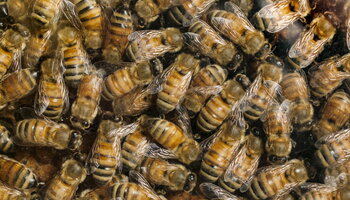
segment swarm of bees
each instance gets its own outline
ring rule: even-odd
[[[230,200],[350,200],[350,0],[318,0],[0,0],[0,199],[9,200],[47,200],[154,200],[177,199],[187,199]]]

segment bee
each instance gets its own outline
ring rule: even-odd
[[[90,64],[85,50],[82,43],[82,39],[78,31],[72,27],[67,26],[58,31],[57,35],[59,47],[61,51],[63,59],[63,64],[65,68],[64,75],[65,80],[70,86],[77,87],[85,74],[87,73],[89,64]]]
[[[157,94],[156,105],[159,111],[163,113],[167,113],[175,109],[185,95],[188,88],[191,80],[194,73],[199,67],[199,60],[195,59],[192,55],[181,53],[176,58],[169,68],[165,73],[164,82],[161,84],[162,90]]]
[[[278,195],[282,194],[287,191],[297,186],[302,184],[308,180],[308,175],[307,170],[304,165],[303,161],[295,159],[293,159],[284,164],[280,165],[274,165],[264,168],[257,172],[257,173],[253,180],[248,192],[250,196],[254,199],[266,199]]]
[[[167,10],[171,6],[173,1],[171,0],[159,0],[155,1],[151,0],[138,0],[135,5],[135,11],[140,18],[140,23],[143,24],[141,25],[148,24],[154,21],[158,18],[159,14]]]
[[[123,125],[123,121],[116,122],[109,120],[102,120],[99,125],[98,134],[95,140],[91,153],[90,162],[89,160],[90,166],[90,170],[92,174],[93,179],[99,184],[103,185],[111,180],[120,161],[118,160],[120,153],[119,141],[116,140],[119,138],[111,134],[115,129],[119,128]]]
[[[263,122],[264,131],[267,136],[267,140],[265,148],[268,154],[269,162],[276,163],[283,163],[287,160],[292,149],[292,139],[290,138],[290,134],[292,130],[292,126],[290,118],[291,101],[286,100],[280,104],[276,104],[270,107],[267,111],[264,117]]]
[[[253,55],[259,58],[262,58],[269,54],[271,50],[271,46],[266,39],[261,31],[256,30],[253,26],[245,16],[238,6],[232,3],[228,2],[224,5],[229,8],[232,12],[221,10],[213,10],[208,13],[206,17],[209,24],[213,26],[216,30],[228,38],[234,43],[240,46],[246,54]]]
[[[276,56],[272,55],[268,55],[265,59],[265,61],[260,62],[258,68],[257,73],[261,75],[264,81],[273,81],[277,83],[280,83],[283,77],[283,74],[284,64],[282,60]]]
[[[309,29],[300,34],[298,38],[295,42],[290,49],[288,54],[287,61],[290,65],[298,69],[308,67],[314,60],[323,50],[325,45],[332,40],[333,36],[335,35],[336,29],[331,23],[324,15],[320,14],[320,15],[314,18],[311,22]]]
[[[11,134],[8,129],[4,126],[0,124],[0,152],[6,153],[13,152],[15,146],[11,137],[10,138]]]
[[[245,192],[248,188],[250,183],[258,167],[259,162],[261,156],[263,152],[263,144],[262,140],[258,137],[253,135],[252,133],[245,137],[247,138],[244,144],[235,154],[232,161],[218,181],[220,186],[232,193],[237,189],[241,188],[240,191]]]
[[[38,74],[36,72],[32,72],[28,69],[24,69],[17,71],[10,74],[0,81],[0,105],[4,105],[4,104],[18,100],[27,95],[36,87],[37,83],[35,78]]]
[[[239,147],[245,140],[245,136],[246,128],[240,125],[237,121],[228,120],[222,124],[219,130],[217,131],[216,136],[210,143],[208,146],[207,151],[204,155],[202,160],[201,167],[199,174],[207,181],[212,182],[216,182],[219,178],[224,172],[229,165],[232,159]]]
[[[292,122],[297,131],[301,132],[309,130],[312,128],[314,109],[312,105],[309,100],[309,89],[305,79],[299,71],[293,71],[295,72],[288,73],[283,76],[283,80],[280,83],[282,90],[282,94],[284,97],[292,102],[291,110],[291,114]]]
[[[38,29],[45,29],[49,28],[56,23],[60,16],[60,8],[62,5],[62,0],[34,0],[33,3],[32,7],[33,7],[31,12],[30,13],[30,20],[33,26],[34,27]]]
[[[56,176],[53,177],[48,185],[44,195],[44,199],[72,199],[80,183],[81,183],[85,180],[87,173],[83,165],[78,162],[78,161],[71,159],[69,159],[64,162],[61,169]]]
[[[254,1],[252,0],[229,0],[236,5],[242,10],[246,17],[247,16],[248,16],[254,5]]]
[[[318,138],[328,135],[337,131],[341,129],[348,121],[350,117],[350,96],[344,92],[342,91],[338,91],[334,93],[328,98],[326,103],[320,115],[320,118],[314,127],[313,132],[314,135]]]
[[[253,20],[258,28],[263,31],[265,30],[271,33],[275,33],[280,31],[299,19],[303,19],[305,17],[310,13],[311,9],[310,5],[308,0],[285,0],[283,1],[278,1],[267,5],[262,8],[253,16]]]
[[[136,61],[136,62],[153,59],[157,57],[161,56],[168,52],[174,53],[179,51],[183,46],[183,38],[181,33],[179,29],[175,28],[167,28],[162,30],[156,30],[136,31],[129,35],[129,43],[126,49],[126,55],[130,61]]]
[[[105,80],[103,85],[102,96],[105,99],[109,101],[123,96],[139,86],[146,85],[152,82],[155,77],[163,71],[163,64],[157,59],[150,61],[146,61],[138,63],[132,63],[128,66],[118,69],[108,76]]]
[[[183,1],[178,5],[171,7],[167,13],[170,20],[177,25],[181,25],[188,26],[195,19],[201,17],[215,2],[215,0],[196,0],[194,1]]]
[[[324,174],[324,183],[328,185],[335,185],[338,187],[342,187],[349,184],[350,182],[350,159],[346,159],[338,162],[334,165],[325,169]]]
[[[24,16],[27,11],[28,5],[27,5],[28,3],[22,0],[1,0],[0,3],[0,18],[5,18],[18,21],[23,16]]]
[[[211,183],[202,183],[200,186],[200,190],[205,196],[211,200],[243,200],[245,199],[235,196],[222,188],[218,186]]]
[[[82,78],[78,88],[77,97],[72,105],[71,110],[71,115],[70,121],[73,126],[77,128],[85,130],[89,128],[97,115],[98,111],[101,94],[103,83],[102,75],[101,71],[95,71],[91,73],[84,75]]]
[[[25,119],[17,122],[16,127],[16,131],[14,137],[16,145],[17,144],[25,146],[44,146],[51,147],[62,150],[67,149],[75,150],[82,144],[82,139],[80,133],[74,130],[72,130],[65,124],[60,124],[50,121],[43,120],[39,119]]]
[[[214,86],[219,86],[223,84],[223,83],[226,79],[228,75],[228,71],[220,66],[215,64],[211,64],[199,70],[199,71],[193,78],[190,84],[189,89],[189,90],[194,89],[192,90],[196,90],[196,88],[201,88],[206,89],[207,87]],[[185,96],[184,99],[183,103],[184,107],[188,110],[192,118],[197,113],[198,113],[203,106],[205,102],[210,96],[210,94],[203,94],[195,91],[193,92],[188,91]]]
[[[340,58],[336,57],[333,57],[327,60],[314,70],[310,69],[310,81],[311,93],[316,97],[323,97],[329,94],[334,90],[341,85],[343,80],[350,78],[350,54],[346,54]]]
[[[122,56],[126,48],[129,41],[128,42],[128,37],[134,30],[133,22],[132,19],[131,14],[129,10],[124,8],[125,7],[121,7],[118,9],[114,10],[112,16],[110,20],[110,25],[108,34],[109,40],[109,42],[103,51],[103,55],[105,59],[108,63],[116,64],[121,61]]]
[[[218,94],[210,98],[201,110],[198,116],[196,123],[200,130],[205,132],[209,132],[219,127],[222,122],[226,119],[231,111],[234,104],[240,100],[244,96],[246,88],[250,85],[250,81],[245,75],[241,74],[237,74],[234,79],[228,80],[224,83],[222,91]]]
[[[68,90],[66,89],[62,74],[60,71],[60,65],[53,59],[47,59],[41,63],[41,76],[38,88],[37,96],[35,106],[37,115],[43,115],[48,118],[55,121],[59,120],[65,108],[68,104]]]
[[[6,185],[2,183],[0,183],[0,198],[3,200],[24,200],[28,198],[28,195],[27,195],[23,192],[19,190],[9,187]]]
[[[31,190],[37,187],[38,185],[38,181],[37,177],[30,168],[29,168],[23,164],[15,160],[4,155],[0,155],[0,167],[2,172],[0,175],[0,179],[1,181],[9,186],[19,190]]]
[[[345,129],[334,133],[321,138],[316,142],[316,146],[318,150],[317,150],[315,154],[318,159],[320,163],[323,167],[330,167],[335,165],[336,163],[348,158],[349,158],[350,154],[349,150],[347,149],[350,149],[350,131],[349,129]]]
[[[308,184],[300,186],[302,190],[306,190],[306,192],[302,194],[299,198],[301,200],[344,200],[349,199],[350,195],[350,185],[347,186],[342,188],[338,188],[331,186],[322,184],[310,183]]]
[[[175,154],[179,161],[185,164],[189,164],[198,159],[201,149],[198,143],[179,127],[173,123],[169,121],[163,119],[157,118],[153,118],[146,115],[142,115],[140,121],[141,128],[147,132],[153,139],[161,145]]]
[[[198,20],[192,24],[189,28],[189,32],[185,33],[188,38],[188,42],[187,42],[190,47],[194,47],[198,50],[204,55],[209,57],[215,60],[219,64],[223,66],[227,66],[231,69],[236,69],[241,63],[243,59],[243,55],[236,48],[232,43],[224,40],[216,31],[203,21]]]

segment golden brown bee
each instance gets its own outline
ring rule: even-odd
[[[218,186],[211,183],[202,183],[200,186],[200,190],[205,196],[211,200],[243,200],[245,199],[235,196],[229,192]]]
[[[242,143],[244,142],[245,138],[245,134],[246,128],[241,126],[240,124],[231,120],[227,120],[226,122],[222,124],[220,128],[216,134],[216,137],[210,143],[206,152],[203,157],[201,167],[199,174],[207,181],[212,182],[216,182],[219,178],[224,172],[229,165],[235,153],[239,148]]]
[[[118,69],[108,76],[105,80],[103,86],[102,97],[107,100],[112,100],[121,97],[126,94],[130,92],[137,87],[151,83],[154,78],[163,71],[163,64],[157,59],[150,61],[146,61],[138,63],[132,63],[128,66]]]
[[[9,186],[13,187],[20,190],[31,190],[37,187],[38,185],[38,181],[37,177],[30,168],[19,162],[4,155],[0,155],[0,166],[1,170],[0,179],[1,181]]]
[[[346,186],[342,188],[338,188],[328,185],[312,183],[308,183],[310,184],[302,185],[301,188],[302,190],[306,190],[306,192],[302,194],[299,198],[301,200],[348,200],[350,197],[350,185]]]
[[[318,159],[321,165],[325,167],[331,167],[335,165],[336,163],[346,159],[349,158],[350,154],[350,129],[344,129],[324,137],[323,137],[316,142],[316,146],[318,149],[316,152],[316,156]]]
[[[350,159],[345,159],[347,160],[342,160],[337,163],[334,165],[325,169],[324,176],[324,180],[325,184],[330,185],[335,185],[338,187],[342,187],[346,185],[350,184]]]
[[[130,61],[139,61],[150,60],[163,55],[168,52],[174,53],[179,51],[183,45],[183,38],[181,33],[179,29],[175,28],[168,28],[161,30],[152,30],[138,31],[134,32],[128,37],[130,41],[128,47],[127,45],[126,54]]]
[[[302,184],[308,180],[308,175],[307,170],[304,165],[303,161],[297,160],[298,159],[293,159],[284,164],[280,165],[273,165],[260,170],[257,173],[253,180],[248,192],[250,196],[254,199],[266,199],[283,193],[297,186]]]
[[[34,27],[38,29],[46,29],[55,24],[59,18],[60,12],[60,8],[63,4],[62,5],[62,0],[34,0],[33,3],[33,8],[30,14],[31,22]]]
[[[228,80],[223,84],[223,88],[221,92],[216,95],[211,97],[203,107],[198,115],[197,121],[197,125],[201,130],[205,132],[209,132],[219,127],[222,122],[226,119],[231,111],[233,106],[237,102],[243,97],[245,93],[245,89],[250,85],[250,81],[245,75],[241,74],[237,74],[234,79]]]
[[[119,140],[118,136],[111,134],[114,130],[122,126],[122,121],[116,122],[109,120],[102,120],[99,125],[98,134],[95,140],[93,147],[91,151],[91,156],[89,161],[90,169],[93,178],[95,182],[102,185],[110,181],[115,173],[117,167],[120,163],[119,159],[120,151],[120,147]]]
[[[73,126],[77,128],[85,130],[89,128],[97,115],[98,111],[101,94],[103,83],[102,75],[99,71],[95,71],[90,74],[84,75],[80,83],[78,88],[77,97],[72,105],[71,110],[71,116],[70,121]]]
[[[273,81],[277,83],[280,83],[283,77],[283,74],[284,64],[282,60],[276,56],[272,55],[268,55],[265,59],[265,61],[260,62],[256,73],[261,74],[261,75],[264,81],[269,80],[269,81]]]
[[[25,193],[19,190],[9,187],[6,185],[2,183],[0,183],[0,198],[3,200],[27,200],[25,199],[30,198]]]
[[[103,55],[105,59],[108,63],[116,64],[120,62],[129,41],[128,42],[128,37],[134,30],[133,23],[130,11],[129,10],[124,8],[125,7],[121,7],[113,11],[113,13],[111,18],[110,21],[109,31],[107,36],[109,40],[108,44],[107,45],[103,51]]]
[[[343,80],[350,78],[350,54],[346,54],[340,58],[336,57],[333,57],[325,61],[319,66],[314,70],[310,69],[310,81],[311,93],[316,97],[323,97],[329,94],[338,87],[342,84]]]
[[[13,18],[17,21],[25,15],[28,9],[28,2],[27,2],[23,0],[1,0],[0,3],[1,16],[5,18]]]
[[[164,81],[161,85],[162,89],[157,95],[156,104],[158,109],[163,113],[167,113],[175,109],[185,95],[188,88],[191,80],[194,73],[199,67],[199,60],[196,59],[191,55],[183,53],[179,55],[167,70],[165,74]]]
[[[211,64],[199,70],[199,71],[193,78],[190,84],[189,89],[194,91],[188,91],[185,96],[183,104],[185,108],[189,111],[190,116],[192,117],[200,111],[203,106],[205,102],[210,96],[210,94],[205,94],[205,92],[198,92],[195,90],[199,90],[203,89],[206,90],[207,87],[215,86],[219,86],[223,84],[223,83],[226,79],[228,74],[227,70],[218,65],[214,64]]]
[[[28,69],[23,69],[12,73],[5,78],[1,80],[0,85],[0,105],[4,105],[4,104],[18,100],[30,93],[36,86],[37,84],[35,79],[36,73],[32,72]]]
[[[66,160],[63,164],[61,169],[56,176],[53,177],[48,185],[44,195],[44,199],[50,199],[54,200],[65,199],[72,199],[80,183],[81,183],[85,180],[87,172],[86,171],[83,165],[78,162],[78,161],[71,159],[70,160]]]
[[[189,28],[189,32],[184,35],[188,37],[187,42],[190,47],[195,47],[195,50],[199,51],[204,55],[209,57],[215,60],[219,64],[223,66],[227,66],[231,69],[236,69],[241,63],[243,59],[243,56],[236,48],[232,43],[223,39],[216,31],[203,21],[198,20],[192,24]]]
[[[169,17],[172,22],[178,25],[182,25],[187,26],[195,19],[198,18],[210,8],[215,2],[215,0],[194,0],[192,1],[181,1],[181,4],[170,8],[168,12]]]
[[[336,31],[336,29],[331,22],[327,20],[325,16],[321,14],[313,19],[310,25],[309,29],[300,34],[298,38],[291,48],[290,48],[287,60],[289,64],[298,69],[300,68],[304,68],[310,65],[319,54],[323,51],[325,44],[331,41]]]
[[[231,2],[235,4],[242,10],[246,17],[247,16],[248,16],[254,5],[254,1],[252,0],[230,0]]]
[[[61,67],[57,61],[53,59],[47,59],[41,63],[41,76],[40,81],[38,87],[37,98],[35,104],[36,113],[39,115],[43,115],[48,118],[55,121],[59,120],[64,110],[68,103],[68,91],[65,85],[60,67]]]
[[[140,123],[143,130],[147,132],[151,137],[161,145],[174,153],[180,162],[187,164],[189,164],[198,159],[201,149],[198,143],[179,127],[173,123],[169,121],[162,119],[158,118],[154,118],[144,115],[141,118]]]
[[[271,33],[275,33],[278,32],[294,22],[307,16],[311,10],[311,8],[308,0],[285,0],[283,1],[277,1],[267,5],[262,8],[253,16],[253,20],[258,28],[263,31],[265,30]]]
[[[148,24],[154,21],[158,18],[159,14],[168,9],[172,4],[173,0],[155,0],[157,1],[149,0],[138,0],[135,5],[135,10],[138,16],[142,19],[140,23],[143,25],[146,24]]]
[[[0,124],[0,151],[4,153],[14,152],[14,144],[11,137],[10,137],[11,135],[8,129],[4,126]]]
[[[324,136],[328,135],[337,131],[341,129],[348,121],[350,117],[350,96],[344,92],[342,91],[338,91],[334,93],[328,98],[326,103],[322,111],[321,110],[320,118],[314,127],[313,132],[313,133],[318,139]]]
[[[248,189],[250,182],[254,175],[258,167],[259,162],[261,156],[263,152],[263,144],[262,140],[258,137],[253,135],[254,134],[249,134],[246,138],[245,144],[238,150],[230,164],[223,175],[220,177],[219,182],[220,186],[232,193],[237,189],[242,188],[240,189],[243,193]]]
[[[304,77],[297,71],[289,73],[284,75],[283,79],[280,83],[282,89],[282,93],[284,97],[292,102],[291,114],[292,122],[296,130],[301,132],[309,130],[312,128],[313,117],[314,113],[314,109],[312,105],[309,100],[309,91],[308,86]]]
[[[58,42],[62,54],[63,60],[63,66],[65,67],[64,76],[66,83],[71,86],[77,87],[85,74],[87,73],[89,64],[90,64],[88,59],[87,54],[83,46],[81,36],[77,30],[72,27],[67,26],[59,30],[57,34]]]
[[[213,10],[208,13],[206,17],[209,24],[213,26],[217,31],[224,35],[236,44],[242,47],[243,51],[249,55],[253,55],[259,58],[262,58],[269,54],[271,50],[271,45],[270,45],[262,32],[255,29],[238,6],[232,3],[225,3],[226,7],[230,8],[231,12],[223,10]]]
[[[19,121],[16,125],[15,139],[15,143],[20,145],[27,146],[43,146],[52,147],[58,149],[68,149],[75,150],[80,146],[82,142],[80,133],[76,131],[72,130],[65,124],[58,124],[54,122],[37,119],[27,119],[25,120]]]

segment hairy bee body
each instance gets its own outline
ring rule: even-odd
[[[158,109],[163,113],[167,113],[175,109],[185,95],[188,88],[194,72],[198,69],[199,65],[199,61],[189,54],[181,53],[171,65],[167,75],[165,81],[162,85],[163,90],[157,94],[156,104]]]
[[[60,9],[59,9],[61,6],[62,0],[35,0],[33,6],[33,10],[30,15],[30,16],[32,20],[32,24],[36,27],[40,29],[47,28],[49,28],[49,26],[53,25],[59,17],[60,13]]]
[[[173,123],[169,121],[163,119],[157,118],[153,118],[143,115],[141,119],[141,127],[156,141],[161,145],[166,148],[173,152],[180,161],[186,164],[192,163],[193,161],[197,160],[201,150],[199,145],[194,139],[189,137],[183,130]]]
[[[230,165],[226,170],[224,174],[220,177],[219,181],[219,185],[231,193],[240,188],[244,185],[245,189],[240,191],[246,190],[249,183],[249,181],[256,171],[261,156],[263,152],[263,143],[261,139],[251,134],[248,135],[245,143],[239,150],[235,155]]]
[[[313,130],[313,134],[318,138],[328,135],[337,131],[341,129],[348,121],[350,117],[350,96],[344,92],[343,91],[339,91],[334,93],[333,93],[331,97],[328,98],[326,104],[323,109],[321,113],[320,118]]]
[[[35,78],[35,73],[33,73],[28,69],[22,69],[22,70],[12,73],[0,82],[0,105],[3,105],[9,102],[15,101],[20,99],[28,94],[35,88],[37,84]]]
[[[189,88],[192,89],[203,87],[205,90],[205,87],[212,86],[218,86],[222,84],[226,79],[228,74],[227,70],[223,68],[218,65],[212,64],[213,65],[208,65],[204,68],[200,69],[200,71],[195,75],[190,84]],[[197,113],[198,113],[203,106],[206,100],[208,99],[210,95],[193,92],[192,93],[188,93],[185,95],[183,104],[188,111],[192,118]]]
[[[54,122],[51,122],[39,119],[28,119],[20,121],[16,124],[15,143],[17,144],[27,146],[43,146],[52,147],[58,149],[70,149],[75,150],[80,146],[81,142],[81,135],[74,131],[70,130],[68,126],[64,124],[58,124]]]
[[[92,123],[97,115],[98,111],[101,94],[103,82],[101,75],[96,73],[91,73],[93,74],[88,74],[83,76],[79,85],[76,99],[72,105],[71,110],[72,115],[70,120],[73,126],[81,129],[85,129],[89,128]]]
[[[308,179],[307,171],[302,161],[295,159],[293,159],[282,165],[277,165],[268,167],[261,171],[257,173],[255,178],[253,180],[251,185],[249,189],[249,195],[254,199],[266,199],[282,193],[291,189],[294,187],[299,185],[307,181]]]
[[[10,133],[6,127],[2,125],[0,125],[0,151],[4,153],[13,152],[14,150],[14,144],[12,140],[12,138],[10,138]]]
[[[50,181],[44,195],[44,199],[50,199],[54,200],[65,199],[72,199],[80,183],[81,183],[85,180],[87,172],[86,171],[83,165],[78,162],[74,160],[68,160],[63,163],[63,164],[61,169],[57,175]]]
[[[51,43],[49,40],[51,36],[52,32],[52,30],[37,30],[32,33],[32,35],[26,45],[26,47],[24,51],[24,55],[25,65],[29,67],[27,68],[33,68],[33,70],[38,63],[40,58],[48,52],[50,48]]]
[[[208,148],[207,152],[205,153],[202,161],[201,168],[199,173],[206,181],[213,182],[217,181],[224,172],[229,165],[231,160],[235,154],[239,147],[243,143],[245,136],[245,128],[237,125],[227,120],[221,127],[218,131],[218,135],[214,139]]]
[[[133,63],[129,66],[119,69],[117,69],[114,73],[109,75],[105,80],[103,86],[102,97],[107,100],[112,100],[121,97],[126,94],[130,92],[137,87],[140,86],[149,84],[155,77],[157,75],[162,72],[163,68],[161,62],[157,59],[155,59],[154,62],[148,61],[137,63]]]
[[[150,192],[146,189],[140,185],[135,183],[129,182],[121,182],[113,185],[111,189],[112,197],[112,199],[120,199],[118,198],[125,200],[159,200],[159,198],[157,198],[157,196],[150,194]]]
[[[246,17],[247,16],[248,16],[250,12],[253,8],[254,4],[255,4],[253,0],[230,0],[230,1],[238,6],[242,10]]]
[[[2,172],[0,175],[0,180],[10,186],[20,190],[32,189],[36,188],[38,184],[38,180],[36,176],[33,172],[31,172],[33,171],[23,164],[15,160],[1,154],[0,159],[0,167]]]
[[[0,199],[5,200],[25,200],[27,199],[27,195],[26,195],[22,192],[19,190],[12,188],[9,187],[1,183],[0,186]]]
[[[138,16],[143,19],[143,24],[148,24],[154,21],[158,18],[158,15],[162,12],[166,10],[172,5],[172,1],[170,0],[138,0],[135,5],[135,10]]]

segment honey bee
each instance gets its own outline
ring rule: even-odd
[[[284,97],[292,102],[291,110],[291,114],[292,122],[297,131],[301,132],[309,130],[312,128],[313,119],[314,111],[313,107],[309,100],[309,91],[308,86],[305,79],[302,74],[297,71],[289,73],[284,75],[283,79],[280,83],[282,89],[282,93]]]
[[[304,68],[310,65],[319,54],[323,51],[324,47],[327,43],[331,41],[337,29],[332,25],[330,21],[328,21],[324,15],[320,14],[320,15],[314,18],[311,23],[309,29],[300,34],[300,35],[296,41],[292,46],[289,51],[287,59],[288,63],[294,67],[298,69],[300,68]]]
[[[219,127],[222,122],[227,118],[233,107],[236,102],[237,102],[244,96],[246,88],[249,86],[250,82],[246,76],[242,74],[237,74],[234,79],[228,80],[224,83],[222,91],[218,94],[210,98],[201,110],[196,121],[197,125],[201,130],[205,132],[209,132]]]
[[[313,130],[313,134],[318,138],[328,135],[337,131],[341,129],[348,121],[350,117],[350,99],[349,95],[342,91],[338,91],[334,93],[333,93],[331,97],[328,98],[326,103],[320,115],[320,118],[316,124]]]
[[[155,1],[149,0],[138,0],[135,5],[135,10],[137,14],[141,19],[141,24],[148,24],[154,21],[158,18],[159,14],[168,9],[172,4],[173,0],[159,0]]]
[[[204,21],[198,20],[192,24],[189,28],[189,32],[185,33],[188,38],[188,42],[187,42],[190,47],[195,47],[195,49],[200,51],[204,55],[209,57],[215,60],[219,64],[223,66],[227,66],[231,69],[236,69],[241,63],[243,59],[243,56],[236,48],[231,42],[226,41],[213,29],[207,24]]]
[[[28,69],[24,69],[17,71],[10,74],[0,81],[0,105],[4,105],[4,104],[18,100],[30,93],[36,86],[37,84],[35,78],[37,76],[35,72],[32,72]]]
[[[77,128],[85,130],[89,128],[97,115],[98,111],[101,94],[103,83],[102,75],[101,71],[94,71],[93,73],[87,74],[83,76],[79,85],[76,99],[72,105],[71,110],[71,115],[70,121],[73,126]]]
[[[329,94],[334,90],[341,85],[343,80],[350,78],[350,54],[346,54],[340,58],[336,57],[333,57],[324,62],[318,67],[313,72],[310,68],[310,81],[311,93],[316,97],[321,97],[325,96]]]
[[[207,181],[212,182],[216,182],[219,178],[224,172],[229,165],[235,153],[239,148],[242,143],[244,142],[245,138],[245,134],[246,128],[240,125],[237,121],[227,120],[220,128],[215,135],[217,136],[212,140],[208,146],[207,150],[203,157],[201,167],[199,174]]]
[[[175,109],[180,102],[186,94],[188,88],[191,80],[194,73],[199,67],[199,60],[195,59],[192,55],[181,53],[174,61],[166,72],[164,77],[164,81],[161,85],[162,89],[157,95],[156,104],[157,108],[163,113],[167,113]]]
[[[324,176],[324,180],[325,184],[330,185],[334,185],[338,187],[342,187],[349,184],[350,182],[350,159],[346,159],[340,161],[334,165],[325,169]]]
[[[42,73],[38,88],[37,99],[35,105],[37,115],[43,115],[48,118],[55,121],[59,120],[65,108],[68,104],[68,90],[66,89],[62,74],[60,71],[60,67],[56,61],[52,59],[47,59],[41,63],[41,73]]]
[[[91,153],[90,162],[89,160],[90,166],[90,170],[92,174],[93,179],[98,183],[102,185],[110,181],[112,178],[118,165],[119,165],[120,145],[118,140],[119,138],[115,135],[110,133],[114,130],[121,127],[123,123],[122,121],[116,122],[109,120],[104,120],[100,122],[98,130],[98,134],[95,140]]]
[[[103,86],[102,97],[107,100],[112,100],[123,96],[139,86],[146,85],[150,83],[155,77],[163,71],[163,64],[157,59],[150,61],[146,61],[138,63],[133,63],[128,66],[118,69],[114,73],[109,75],[105,80]]]
[[[135,62],[153,59],[157,57],[161,56],[168,52],[174,53],[179,51],[183,46],[183,38],[181,33],[179,29],[175,28],[168,28],[161,30],[154,30],[136,31],[129,35],[129,43],[126,50],[126,55],[130,61],[137,61]]]
[[[199,71],[193,78],[190,84],[189,89],[189,90],[193,89],[200,88],[206,89],[207,87],[214,86],[219,86],[223,84],[223,83],[226,79],[228,75],[228,74],[227,70],[218,65],[214,64],[211,64],[199,70]],[[210,96],[210,94],[203,94],[195,91],[193,92],[188,91],[185,96],[183,104],[186,109],[188,110],[191,117],[194,117],[195,114],[198,113],[203,106],[205,102]]]
[[[236,189],[241,188],[240,191],[245,192],[248,188],[250,183],[258,167],[259,162],[261,156],[263,152],[263,144],[262,140],[258,137],[253,135],[252,133],[245,137],[247,138],[243,146],[238,150],[230,164],[227,168],[224,174],[220,177],[219,181],[219,185],[231,193],[235,191]]]
[[[5,18],[13,20],[19,21],[20,18],[24,16],[27,11],[28,6],[26,1],[20,0],[1,0],[0,3],[0,9],[1,15],[0,13],[1,18]]]
[[[292,139],[290,138],[290,134],[292,130],[292,126],[290,118],[291,101],[286,100],[280,104],[276,104],[270,107],[267,111],[264,117],[263,122],[264,131],[267,136],[267,140],[265,148],[268,154],[268,158],[269,162],[282,164],[287,160],[292,149]]]
[[[310,5],[308,0],[286,0],[282,1],[278,1],[267,5],[262,8],[253,16],[253,20],[258,28],[263,31],[265,30],[271,33],[275,33],[278,32],[294,22],[305,17],[310,13],[311,9]]]
[[[193,1],[181,1],[181,3],[180,4],[170,8],[168,12],[169,19],[174,23],[178,25],[188,26],[193,20],[202,16],[215,2],[215,0],[197,0]]]
[[[258,68],[257,73],[261,75],[264,81],[268,81],[266,80],[277,82],[275,83],[280,83],[283,77],[283,74],[284,64],[282,60],[276,56],[272,55],[268,55],[265,59],[265,61],[260,62]]]
[[[63,149],[68,149],[75,150],[81,145],[82,141],[80,133],[74,130],[70,130],[70,128],[65,124],[58,124],[54,122],[38,119],[24,119],[26,120],[19,121],[16,125],[16,130],[14,138],[15,139],[15,143],[20,145],[27,146],[44,146],[51,147],[62,150]]]
[[[6,153],[13,152],[14,150],[14,146],[15,146],[12,140],[11,135],[8,129],[4,126],[0,124],[0,152]]]
[[[81,183],[85,180],[87,173],[83,165],[78,162],[78,161],[71,159],[70,160],[66,160],[63,164],[61,169],[56,176],[53,177],[53,178],[48,185],[44,195],[44,199],[54,199],[52,200],[59,199],[72,199],[80,183]]]
[[[271,46],[266,39],[261,31],[256,30],[243,13],[238,6],[232,3],[228,2],[224,4],[231,12],[223,10],[213,10],[208,13],[206,17],[209,24],[213,26],[216,30],[224,35],[228,38],[234,43],[240,46],[246,54],[253,55],[259,58],[262,58],[269,54],[271,50]]]
[[[278,195],[282,194],[287,191],[297,186],[302,184],[308,180],[308,175],[307,170],[304,165],[303,161],[295,159],[293,159],[284,164],[280,165],[273,165],[259,170],[253,180],[248,192],[250,196],[254,199],[266,199]]]
[[[145,131],[157,142],[161,145],[175,154],[179,161],[185,164],[189,164],[198,159],[201,149],[198,143],[179,127],[173,123],[169,121],[163,119],[157,118],[153,118],[146,115],[142,115],[140,120],[141,128]]]
[[[0,155],[0,167],[1,169],[0,180],[7,185],[15,188],[19,190],[30,190],[35,189],[38,185],[38,181],[37,177],[30,168],[19,162],[4,155]]]
[[[126,48],[129,41],[128,42],[128,37],[134,30],[131,14],[129,10],[124,8],[125,7],[121,7],[118,9],[114,10],[112,16],[110,20],[110,25],[108,34],[109,40],[109,42],[103,51],[103,55],[105,59],[108,63],[116,64],[121,61],[121,58]]]
[[[306,190],[306,192],[302,194],[299,198],[301,200],[334,200],[345,200],[349,199],[350,195],[350,185],[347,186],[342,188],[338,188],[322,184],[310,183],[308,184],[300,186],[302,190]]]
[[[63,59],[63,64],[65,68],[64,75],[65,80],[70,86],[77,87],[85,74],[87,73],[89,64],[90,64],[86,53],[82,43],[82,39],[78,31],[72,27],[67,26],[58,31],[57,35],[59,46],[60,47]]]
[[[323,167],[330,167],[335,165],[336,163],[348,158],[349,158],[350,154],[349,150],[350,146],[350,131],[349,129],[345,129],[334,133],[321,138],[316,142],[316,146],[318,150],[316,152],[316,156]]]
[[[28,195],[27,195],[23,192],[19,190],[9,187],[6,185],[2,183],[0,183],[0,198],[3,200],[23,200],[27,199]]]
[[[200,190],[205,196],[211,200],[245,200],[241,198],[236,196],[235,196],[227,191],[218,186],[211,183],[202,183],[200,186]]]
[[[63,4],[62,5],[62,0],[34,0],[33,3],[32,7],[33,7],[31,12],[30,13],[30,17],[32,25],[38,29],[46,29],[55,24],[59,18],[60,16],[60,8]]]
[[[252,0],[229,0],[236,5],[242,10],[246,17],[247,16],[248,16],[254,5],[254,1]]]

